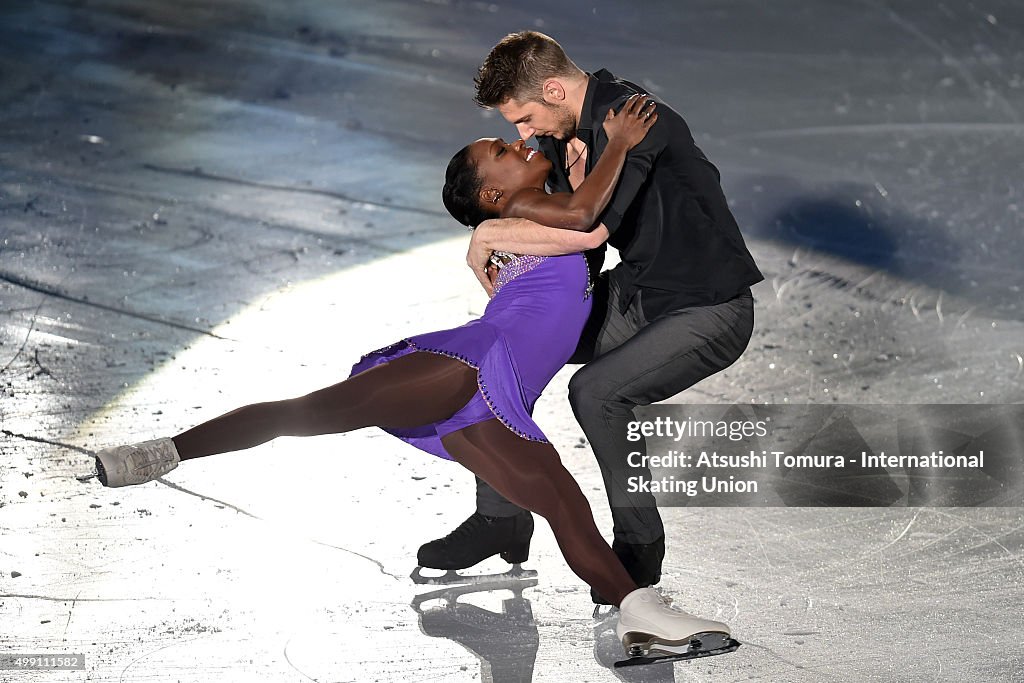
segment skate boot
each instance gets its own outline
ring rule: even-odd
[[[661,581],[661,569],[665,551],[665,538],[662,536],[650,544],[632,544],[615,539],[612,545],[612,549],[634,581],[640,588],[654,585]],[[601,605],[611,605],[610,601],[599,595],[595,589],[591,588],[591,595],[593,603],[597,606],[594,613],[596,618]]]
[[[419,566],[411,576],[418,583],[443,584],[505,578],[527,578],[537,575],[535,571],[523,570],[520,565],[528,559],[530,542],[534,528],[533,516],[527,510],[511,517],[492,517],[476,512],[452,532],[443,538],[429,542],[420,547],[417,557]],[[455,570],[467,569],[494,555],[498,555],[514,566],[508,573],[496,575],[468,576],[457,574]],[[445,575],[438,577],[428,577],[420,573],[421,568],[448,570]]]
[[[648,587],[632,591],[621,602],[616,634],[621,641],[630,659],[615,664],[617,666],[692,659],[731,652],[737,649],[740,643],[731,638],[729,626],[721,622],[704,619],[669,606],[663,597],[652,588]]]
[[[173,442],[169,437],[139,443],[103,449],[95,457],[96,467],[99,481],[106,487],[119,487],[144,483],[153,480],[174,469],[180,461],[179,455]]]

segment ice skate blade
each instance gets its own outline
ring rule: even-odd
[[[439,586],[498,582],[511,580],[530,579],[538,576],[537,571],[524,569],[517,562],[508,571],[501,573],[478,575],[466,575],[460,574],[455,570],[449,570],[441,576],[429,576],[421,574],[423,567],[417,566],[410,575],[413,582],[420,585],[439,585]]]
[[[96,473],[95,475],[100,483],[104,486],[107,486],[107,475],[104,467],[99,457],[94,457]],[[81,481],[83,479],[78,479]]]
[[[739,648],[740,642],[721,632],[704,632],[693,635],[688,641],[680,642],[676,641],[663,643],[651,638],[648,634],[628,633],[623,640],[630,658],[615,663],[616,668],[665,662],[683,661],[733,652]]]

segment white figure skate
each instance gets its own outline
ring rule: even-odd
[[[145,483],[163,475],[177,467],[180,458],[172,440],[168,437],[134,444],[103,449],[96,455],[96,467],[99,480],[105,487],[120,487]]]
[[[616,663],[616,667],[691,659],[727,653],[737,649],[741,644],[732,638],[729,626],[721,622],[704,619],[669,606],[661,595],[651,587],[637,589],[629,594],[621,601],[619,620],[615,631],[630,658]]]

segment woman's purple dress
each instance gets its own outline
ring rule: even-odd
[[[351,376],[412,352],[425,351],[456,358],[477,370],[479,391],[464,407],[448,419],[413,429],[386,429],[389,433],[423,450],[446,459],[452,459],[440,441],[443,436],[482,421],[496,418],[517,435],[533,441],[549,441],[531,417],[535,402],[552,377],[572,355],[591,309],[590,286],[585,257],[579,253],[552,257],[519,256],[502,268],[495,284],[495,294],[488,304],[482,317],[457,328],[413,336],[365,355],[352,369]]]

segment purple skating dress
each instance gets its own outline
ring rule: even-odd
[[[517,256],[500,270],[495,285],[495,292],[481,317],[456,328],[413,336],[365,355],[353,366],[351,376],[412,352],[425,351],[455,358],[477,370],[479,391],[466,405],[448,419],[412,429],[385,429],[389,433],[429,453],[453,460],[440,441],[443,436],[480,422],[496,418],[520,437],[535,441],[549,441],[532,418],[534,403],[556,372],[566,363],[575,349],[592,305],[587,265],[583,255],[578,253],[552,257]]]

